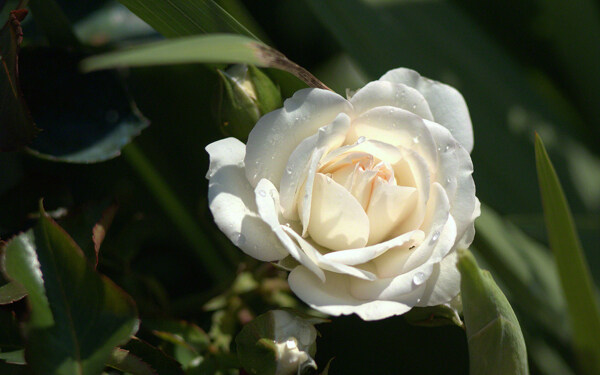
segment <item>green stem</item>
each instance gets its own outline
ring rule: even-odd
[[[159,204],[194,251],[194,255],[200,260],[211,277],[217,282],[222,282],[228,280],[231,275],[231,271],[224,261],[216,254],[211,246],[207,246],[211,242],[171,189],[139,148],[133,142],[123,149],[123,156],[136,172],[156,199]]]

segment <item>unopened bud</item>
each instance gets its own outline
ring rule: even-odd
[[[259,69],[251,65],[236,64],[223,71],[218,69],[222,89],[219,94],[217,109],[217,118],[222,132],[228,136],[232,136],[245,141],[249,133],[261,116],[282,106],[282,101],[280,91],[270,79]]]

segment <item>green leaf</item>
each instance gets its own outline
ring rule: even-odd
[[[493,279],[490,273],[479,268],[472,254],[467,250],[459,250],[457,266],[461,274],[461,293],[463,305],[463,311],[469,349],[470,375],[503,375],[507,374],[522,375],[529,374],[526,347],[519,323],[508,301]]]
[[[32,118],[25,104],[19,83],[18,69],[18,60],[19,48],[22,38],[22,31],[20,23],[28,12],[26,10],[10,12],[9,20],[0,31],[0,151],[12,151],[20,149],[29,143],[34,137],[37,131]]]
[[[29,151],[36,156],[55,161],[78,163],[90,163],[108,160],[120,155],[121,149],[143,130],[148,125],[128,96],[122,82],[115,72],[102,72],[84,75],[77,69],[82,54],[64,49],[39,47],[24,49],[20,56],[21,85],[28,105],[37,124],[43,131],[37,136],[29,147]],[[111,94],[98,96],[99,92]]]
[[[212,0],[118,0],[123,4],[128,7],[131,11],[166,37],[184,36],[205,33],[215,33],[215,32],[240,34],[258,40],[254,35],[221,7]]]
[[[109,359],[108,366],[133,375],[183,375],[184,373],[180,364],[173,359],[169,357],[161,350],[135,337],[125,346],[114,350]]]
[[[10,364],[25,365],[24,350],[20,349],[22,350],[17,350],[8,352],[4,352],[0,353],[0,360],[2,360]]]
[[[573,331],[573,345],[581,367],[588,374],[600,374],[600,311],[597,298],[597,292],[594,287],[593,283],[573,221],[572,215],[557,175],[545,149],[541,138],[536,134],[535,149],[537,170],[549,242],[554,255],[563,291],[567,301],[567,309],[571,326]]]
[[[136,330],[138,325],[136,308],[133,300],[108,279],[97,273],[84,257],[81,250],[69,236],[46,214],[40,204],[40,219],[34,228],[12,239],[5,248],[4,263],[7,275],[20,283],[27,289],[31,311],[29,320],[26,325],[28,341],[26,347],[26,361],[36,374],[71,375],[99,374],[114,347],[127,341]]]
[[[23,298],[27,295],[27,291],[19,282],[12,281],[4,285],[0,286],[0,305],[10,304],[19,300]]]
[[[85,59],[81,64],[83,70],[87,72],[98,70],[129,66],[133,67],[174,64],[199,63],[243,63],[256,65],[262,67],[272,67],[290,72],[308,84],[313,87],[327,88],[309,72],[288,59],[280,52],[256,40],[240,35],[218,34],[184,37],[150,43]]]

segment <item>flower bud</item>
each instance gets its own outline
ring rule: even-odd
[[[238,357],[245,370],[252,374],[277,375],[283,375],[302,374],[308,368],[317,369],[316,364],[312,357],[316,354],[316,342],[317,333],[313,324],[324,321],[320,319],[305,319],[296,313],[285,310],[273,310],[259,316],[245,326],[237,336],[236,341]]]
[[[281,95],[279,90],[267,75],[252,65],[236,64],[225,70],[217,70],[220,77],[221,89],[218,99],[217,114],[217,119],[222,132],[228,136],[233,136],[244,141],[253,127],[261,116],[277,108],[281,107],[282,103]]]

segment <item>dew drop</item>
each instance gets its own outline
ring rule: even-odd
[[[447,178],[446,181],[446,183],[451,183],[452,179],[451,181],[451,178]]]
[[[246,241],[246,237],[241,233],[235,233],[234,236],[234,243],[240,246],[244,245]]]
[[[430,241],[432,243],[436,242],[439,238],[440,237],[440,233],[439,231],[435,231],[433,234],[433,235]]]
[[[261,197],[266,197],[266,192],[263,190],[259,190],[258,193]]]
[[[426,280],[426,277],[424,273],[422,272],[417,272],[413,277],[413,282],[415,285],[419,285],[423,284]]]
[[[413,103],[412,108],[414,111],[417,107],[417,105],[415,104],[414,105]]]
[[[364,142],[366,139],[366,137],[362,136],[360,137],[359,137],[356,143],[356,144],[360,144]]]
[[[291,167],[287,167],[286,169],[286,173],[289,175],[293,174],[292,173],[292,169]]]
[[[421,141],[420,140],[419,136],[415,136],[413,139],[413,143],[417,144]]]

